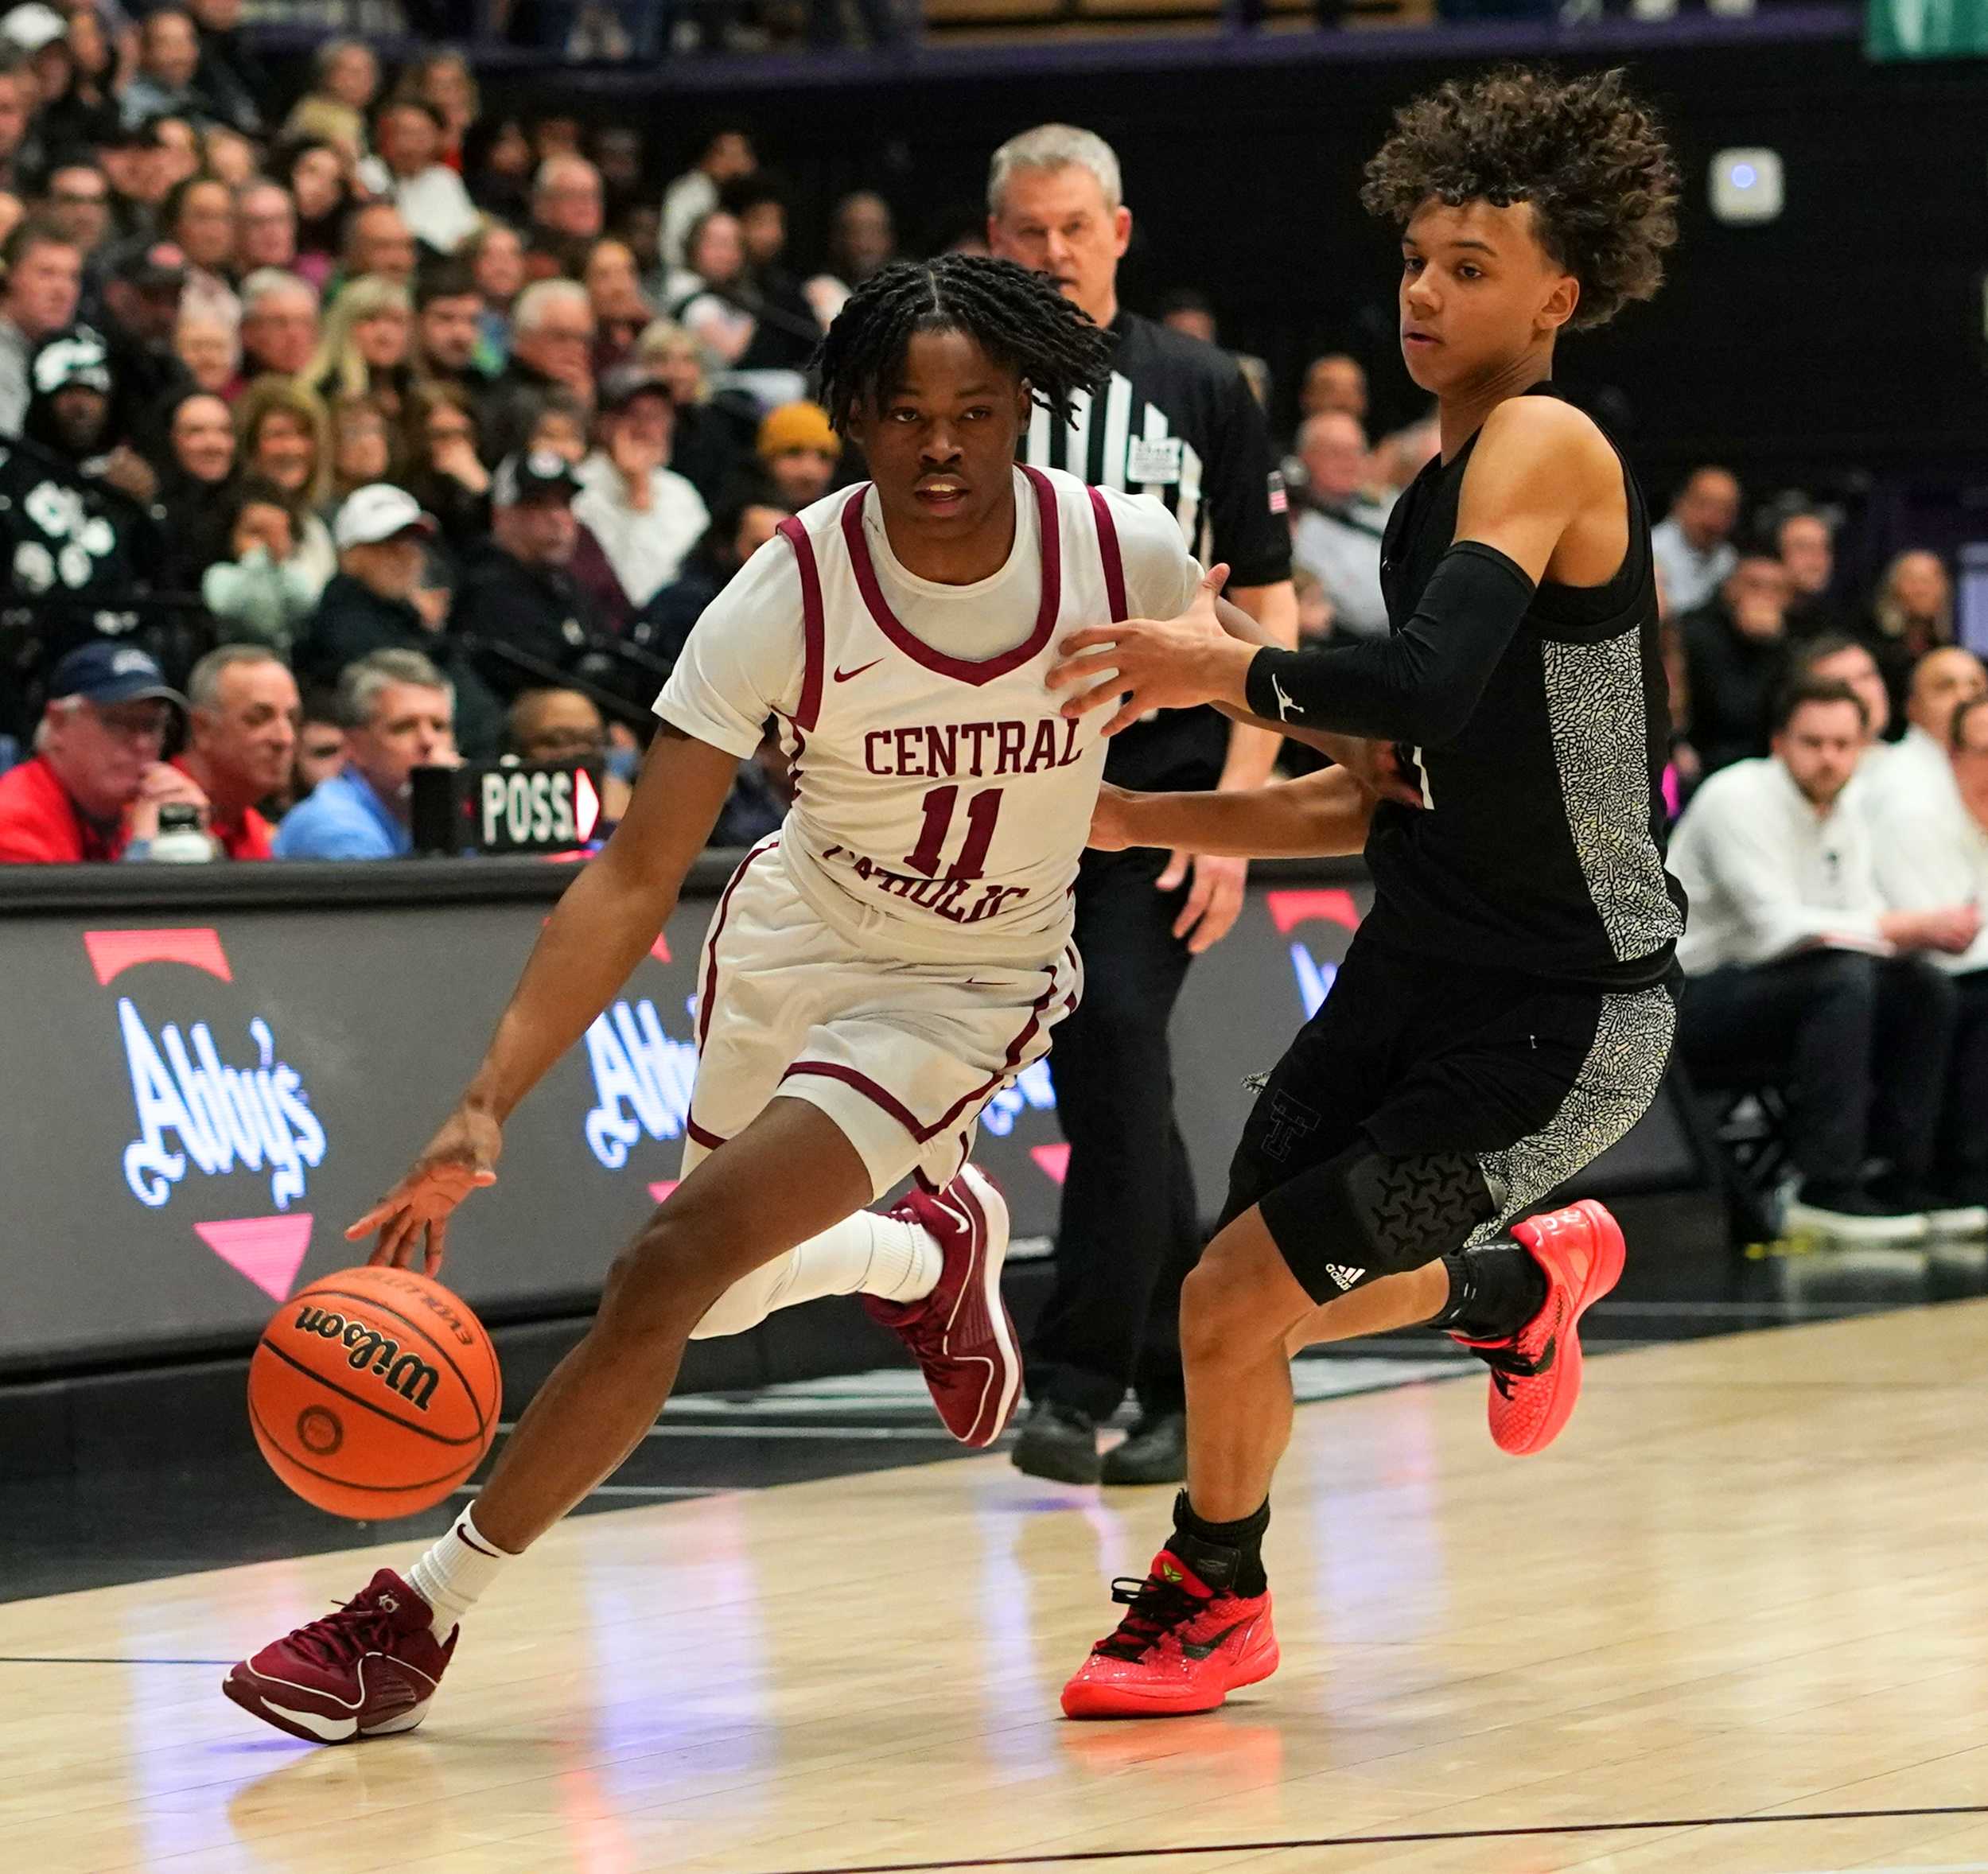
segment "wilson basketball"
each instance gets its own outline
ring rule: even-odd
[[[268,1323],[251,1361],[247,1394],[251,1423],[259,1448],[279,1478],[305,1501],[334,1514],[366,1522],[414,1514],[438,1503],[474,1472],[494,1439],[502,1393],[498,1361],[487,1333],[466,1304],[433,1280],[406,1269],[360,1266],[321,1278],[290,1298]]]

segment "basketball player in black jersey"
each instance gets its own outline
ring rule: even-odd
[[[1513,1222],[1635,1124],[1655,1094],[1671,1047],[1683,894],[1663,868],[1659,772],[1668,735],[1648,519],[1636,482],[1606,436],[1551,387],[1557,339],[1654,294],[1674,232],[1677,173],[1658,126],[1613,75],[1573,80],[1509,69],[1468,86],[1451,84],[1407,107],[1368,170],[1365,202],[1402,228],[1400,334],[1409,373],[1438,399],[1442,449],[1397,506],[1383,550],[1389,639],[1295,652],[1262,647],[1246,616],[1219,601],[1220,567],[1185,616],[1078,632],[1050,682],[1072,686],[1071,710],[1112,709],[1115,729],[1153,708],[1207,702],[1318,739],[1341,764],[1306,780],[1228,795],[1105,795],[1093,841],[1259,855],[1365,852],[1377,895],[1329,997],[1268,1079],[1235,1155],[1224,1223],[1183,1293],[1189,1466],[1173,1534],[1146,1579],[1114,1590],[1128,1611],[1064,1689],[1064,1709],[1077,1717],[1203,1711],[1277,1666],[1262,1549],[1271,1476],[1292,1429],[1289,1355],[1305,1345],[1422,1323],[1449,1332],[1492,1366],[1491,1432],[1508,1452],[1536,1452],[1566,1424],[1581,1385],[1578,1316],[1620,1277],[1621,1233],[1596,1203]]]

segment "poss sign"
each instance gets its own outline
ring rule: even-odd
[[[412,780],[412,834],[416,851],[438,853],[563,852],[586,845],[594,838],[601,815],[599,770],[589,764],[568,763],[523,764],[469,763],[454,768],[418,768]]]

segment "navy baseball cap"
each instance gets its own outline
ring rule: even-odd
[[[76,697],[100,706],[154,698],[167,702],[184,712],[189,708],[185,698],[165,683],[162,671],[152,657],[137,646],[97,640],[70,651],[56,664],[49,680],[48,694],[50,701]]]

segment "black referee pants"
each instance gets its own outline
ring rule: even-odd
[[[1115,1413],[1130,1386],[1146,1413],[1180,1412],[1185,1405],[1177,1332],[1181,1286],[1202,1250],[1192,1175],[1174,1114],[1169,1023],[1192,958],[1185,943],[1171,934],[1187,888],[1162,893],[1154,888],[1169,858],[1165,852],[1086,853],[1076,892],[1076,936],[1087,983],[1080,1006],[1058,1027],[1049,1060],[1064,1133],[1071,1148],[1058,1229],[1054,1289],[1025,1351],[1029,1397],[1103,1421]]]

